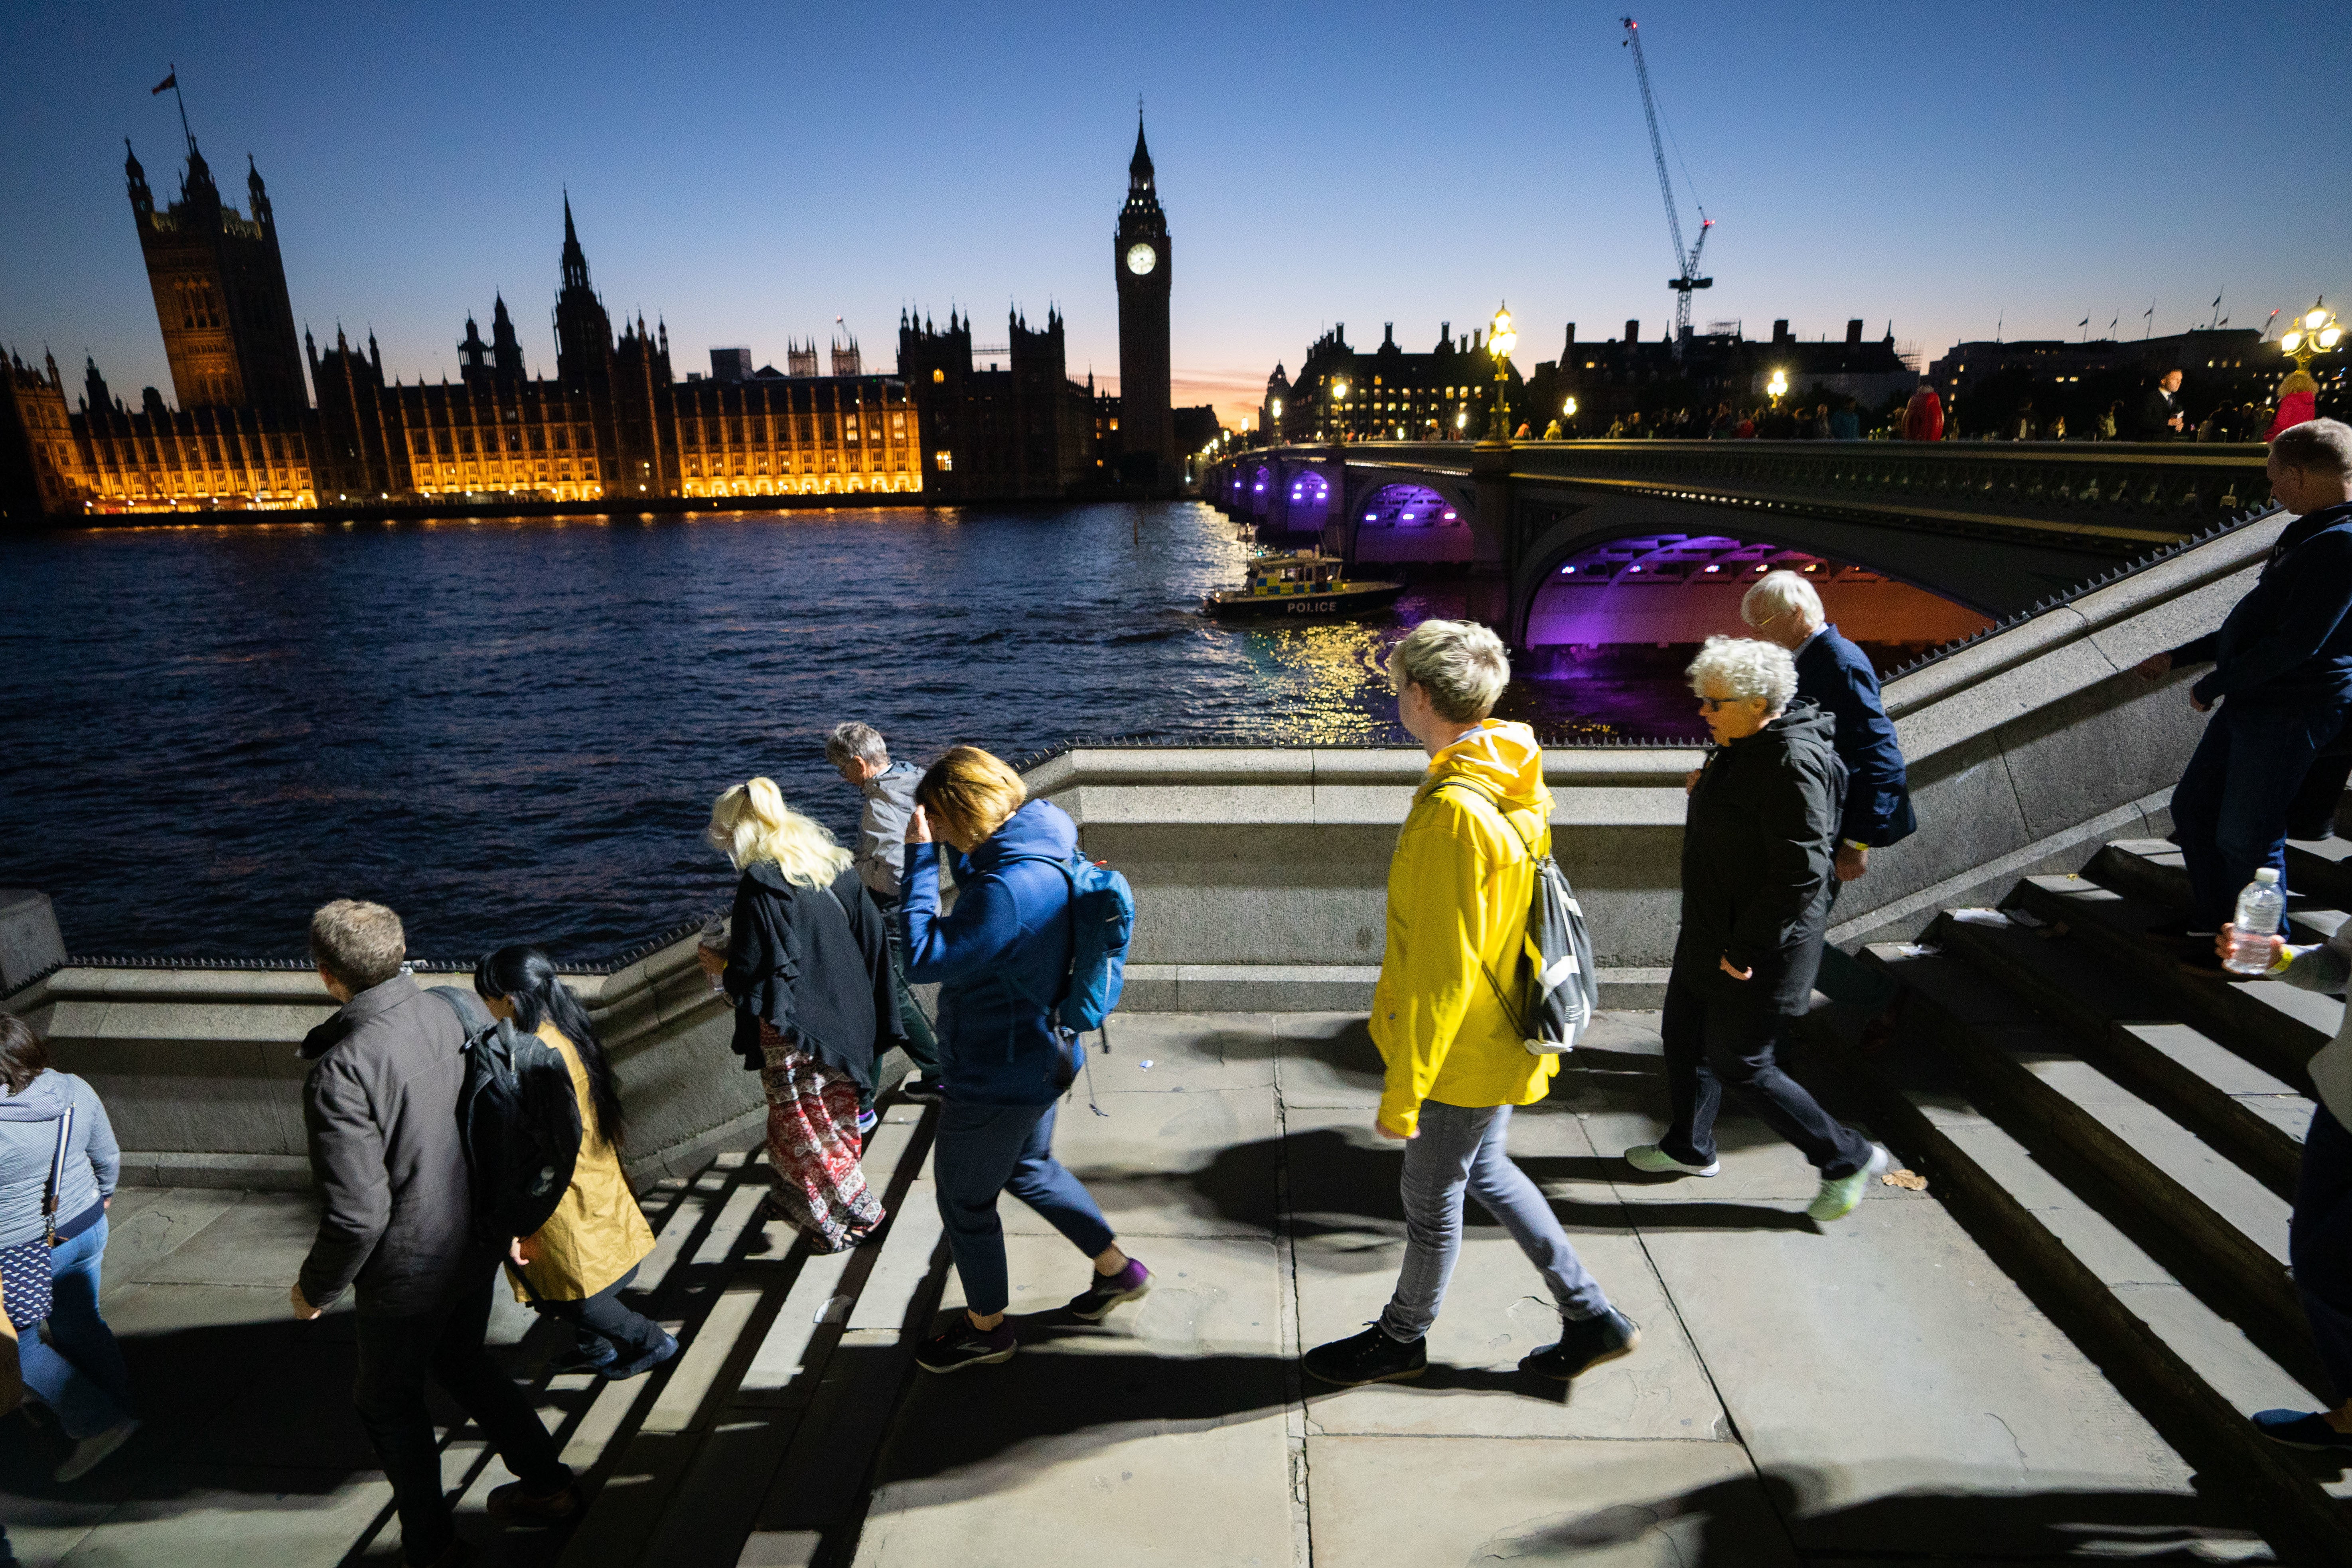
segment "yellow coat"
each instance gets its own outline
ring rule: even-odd
[[[548,1222],[530,1239],[537,1256],[521,1272],[530,1288],[516,1284],[517,1300],[579,1300],[593,1296],[623,1277],[654,1249],[655,1238],[623,1173],[617,1155],[598,1127],[586,1066],[572,1043],[551,1021],[542,1023],[536,1034],[566,1058],[578,1102],[583,1130],[582,1146],[570,1184]]]
[[[1485,970],[1505,988],[1513,988],[1520,965],[1534,879],[1533,861],[1495,809],[1540,854],[1549,851],[1551,797],[1542,779],[1542,750],[1526,724],[1492,721],[1433,756],[1400,835],[1388,881],[1386,943],[1370,1029],[1386,1067],[1379,1119],[1393,1131],[1412,1132],[1424,1099],[1466,1108],[1527,1104],[1544,1098],[1559,1065],[1556,1056],[1529,1053]],[[1463,784],[1484,793],[1486,802],[1464,799]]]

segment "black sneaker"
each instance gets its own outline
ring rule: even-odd
[[[1561,1341],[1523,1358],[1519,1363],[1521,1371],[1566,1382],[1593,1366],[1631,1353],[1640,1344],[1640,1328],[1622,1312],[1612,1308],[1590,1319],[1563,1321]]]
[[[1068,1311],[1084,1321],[1099,1322],[1117,1306],[1142,1299],[1150,1289],[1151,1274],[1139,1260],[1129,1258],[1121,1269],[1111,1276],[1093,1275],[1087,1289],[1068,1302]]]
[[[1002,1322],[992,1331],[982,1331],[972,1326],[968,1313],[959,1312],[950,1327],[925,1342],[917,1353],[918,1365],[935,1373],[953,1373],[974,1365],[1001,1363],[1013,1357],[1018,1344],[1009,1322]]]
[[[610,1381],[625,1381],[645,1374],[678,1355],[680,1345],[677,1339],[665,1332],[660,1342],[637,1357],[625,1362],[618,1360],[603,1369],[603,1375]]]
[[[1397,1342],[1376,1324],[1356,1336],[1327,1343],[1307,1352],[1302,1361],[1303,1370],[1321,1382],[1342,1387],[1419,1378],[1427,1366],[1425,1338],[1418,1338],[1407,1343]]]
[[[940,1103],[943,1100],[943,1087],[934,1076],[924,1074],[909,1076],[902,1082],[899,1091],[902,1100],[918,1103]]]

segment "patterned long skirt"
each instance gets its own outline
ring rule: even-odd
[[[882,1221],[884,1210],[863,1175],[857,1121],[859,1089],[854,1079],[785,1040],[772,1026],[762,1020],[759,1027],[765,1058],[762,1083],[768,1107],[767,1144],[773,1184],[772,1200],[783,1217],[799,1226],[820,1250],[832,1251],[853,1244]]]

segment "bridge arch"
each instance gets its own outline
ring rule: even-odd
[[[1278,482],[1278,465],[1261,462],[1253,468],[1244,468],[1242,471],[1247,481],[1240,495],[1240,502],[1253,517],[1262,520],[1267,516]]]
[[[1368,489],[1360,499],[1351,502],[1348,522],[1353,537],[1351,559],[1363,563],[1468,563],[1473,558],[1472,532],[1462,509],[1432,486],[1413,480],[1393,479]]]

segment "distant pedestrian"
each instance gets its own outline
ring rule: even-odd
[[[1797,694],[1798,672],[1788,651],[1769,642],[1710,637],[1687,673],[1716,745],[1690,791],[1681,862],[1681,920],[1661,1019],[1671,1100],[1669,1128],[1657,1143],[1629,1147],[1626,1161],[1644,1173],[1713,1176],[1718,1173],[1715,1125],[1725,1079],[1820,1172],[1820,1187],[1807,1212],[1818,1223],[1849,1215],[1889,1160],[1885,1150],[1832,1119],[1777,1062],[1780,1046],[1805,1014],[1821,961],[1845,782],[1832,716]]]
[[[1728,402],[1720,402],[1706,433],[1708,439],[1728,439],[1734,437],[1738,429],[1738,420]]]
[[[1076,826],[1057,805],[1028,799],[1021,775],[984,750],[962,745],[948,751],[924,773],[907,832],[908,864],[900,919],[906,924],[909,978],[941,984],[943,1096],[934,1157],[939,1210],[966,1299],[965,1310],[917,1351],[918,1365],[940,1374],[1008,1360],[1018,1349],[1014,1330],[1004,1319],[1011,1291],[997,1201],[1007,1191],[1040,1215],[1093,1262],[1089,1281],[1066,1309],[1081,1321],[1097,1321],[1150,1289],[1150,1271],[1125,1253],[1091,1194],[1052,1154],[1056,1102],[1076,1079],[1077,1049],[1049,1013],[1070,974],[1074,948],[1071,883],[1063,869],[1078,853]],[[958,892],[951,912],[940,907],[940,864],[951,852]]]
[[[1522,1370],[1562,1380],[1635,1349],[1641,1336],[1580,1262],[1545,1195],[1508,1156],[1507,1142],[1513,1108],[1544,1099],[1560,1065],[1558,1055],[1533,1053],[1496,975],[1517,978],[1523,962],[1537,859],[1549,852],[1551,796],[1542,778],[1542,748],[1528,726],[1489,718],[1510,677],[1501,639],[1475,622],[1423,621],[1398,647],[1388,667],[1402,725],[1432,757],[1400,835],[1389,874],[1387,941],[1373,1001],[1371,1036],[1384,1060],[1384,1084],[1373,1131],[1404,1144],[1400,1188],[1407,1241],[1398,1281],[1378,1321],[1361,1333],[1318,1346],[1304,1357],[1304,1370],[1320,1381],[1343,1386],[1420,1377],[1427,1364],[1426,1342],[1460,1253],[1465,1194],[1475,1195],[1537,1267],[1562,1319],[1560,1341],[1522,1360]]]
[[[2119,435],[2119,424],[2124,407],[2120,400],[2115,400],[2099,417],[2095,438],[2101,441],[2113,441],[2117,439]]]
[[[2186,413],[2179,395],[2184,374],[2177,368],[2163,373],[2143,400],[2139,414],[2138,438],[2144,441],[2164,442],[2179,439],[2186,429]]]
[[[1562,426],[1559,418],[1556,416],[1549,421],[1542,438],[1547,441],[1557,441],[1562,438]]]
[[[1853,397],[1842,397],[1830,412],[1830,435],[1832,439],[1843,440],[1859,439],[1861,435],[1858,409]]]
[[[1737,439],[1752,439],[1758,437],[1759,430],[1758,410],[1748,410],[1743,412],[1733,432],[1733,437]]]
[[[1903,439],[1933,442],[1944,438],[1945,417],[1940,400],[1933,386],[1923,383],[1912,395],[1904,411],[1902,426]]]
[[[914,807],[914,790],[921,773],[912,763],[891,760],[884,736],[867,724],[853,721],[838,725],[826,739],[826,758],[845,780],[857,787],[865,801],[852,864],[883,919],[889,942],[894,987],[906,1054],[919,1071],[901,1085],[901,1094],[908,1100],[929,1103],[939,1100],[937,1044],[932,1026],[908,987],[904,974],[903,934],[895,915],[902,893],[905,826]],[[870,1115],[870,1095],[861,1110]]]
[[[731,787],[715,800],[706,837],[740,872],[725,952],[704,946],[698,954],[705,973],[717,975],[736,1008],[732,1045],[747,1068],[762,1074],[773,1212],[800,1229],[813,1252],[835,1252],[867,1240],[885,1216],[862,1172],[858,1107],[880,1058],[899,1037],[896,995],[882,920],[851,867],[853,858],[821,825],[788,808],[773,781],[762,777]]]
[[[119,1150],[105,1108],[87,1081],[52,1068],[46,1040],[13,1014],[0,1013],[0,1262],[24,1261],[48,1277],[51,1299],[44,1333],[26,1333],[16,1347],[24,1387],[52,1411],[75,1447],[54,1474],[61,1484],[78,1480],[138,1431],[127,1365],[113,1333],[99,1311],[102,1260],[108,1236],[107,1212],[121,1173]],[[17,1326],[31,1330],[42,1321],[36,1317]],[[19,1307],[33,1305],[26,1291]]]
[[[1528,440],[1530,430],[1528,423],[1523,421],[1517,428],[1513,436],[1513,439],[1522,441]]]
[[[2338,1403],[2324,1413],[2274,1407],[2251,1416],[2256,1430],[2284,1446],[2301,1449],[2352,1453],[2352,1010],[2346,1011],[2331,1042],[2309,1059],[2306,1071],[2317,1099],[2301,1147],[2300,1168],[2290,1219],[2289,1262],[2319,1359]],[[2268,939],[2272,961],[2268,974],[2298,988],[2327,995],[2341,994],[2352,982],[2352,924],[2347,924],[2322,944],[2290,948],[2275,934]],[[2217,958],[2227,954],[2236,933],[2226,922],[2214,944]]]
[[[2272,496],[2296,518],[2276,539],[2258,580],[2214,633],[2145,660],[2136,669],[2152,680],[2185,666],[2210,662],[2215,666],[2190,687],[2189,700],[2199,712],[2221,710],[2209,722],[2170,799],[2173,823],[2191,887],[2187,924],[2150,933],[2155,941],[2181,949],[2182,963],[2193,973],[2218,979],[2229,977],[2210,951],[2213,935],[2231,916],[2235,897],[2259,867],[2271,866],[2284,879],[2284,846],[2288,816],[2311,765],[2352,718],[2352,427],[2331,419],[2309,421],[2283,432],[2271,443],[2267,467]]]
[[[492,1016],[542,1040],[565,1060],[577,1104],[582,1137],[572,1177],[551,1218],[532,1236],[512,1239],[508,1256],[517,1297],[541,1315],[572,1324],[576,1345],[556,1370],[593,1373],[616,1380],[639,1376],[676,1356],[676,1338],[620,1300],[656,1241],[622,1168],[626,1122],[613,1068],[577,996],[561,981],[549,956],[535,947],[510,944],[478,961],[472,985]]]
[[[1808,438],[1818,440],[1831,439],[1832,436],[1832,416],[1830,405],[1825,402],[1817,405],[1813,410],[1805,433]]]
[[[357,1294],[358,1372],[353,1401],[395,1496],[403,1552],[412,1568],[469,1562],[443,1489],[442,1456],[424,1385],[430,1375],[464,1410],[518,1480],[497,1488],[486,1499],[488,1515],[503,1523],[549,1524],[575,1516],[582,1504],[555,1441],[519,1388],[484,1347],[499,1250],[475,1230],[469,1177],[457,1115],[467,1033],[452,1005],[425,993],[404,972],[404,931],[397,914],[381,905],[340,899],[315,911],[308,941],[320,982],[341,1008],[307,1036],[299,1054],[310,1066],[303,1094],[310,1162],[322,1205],[319,1230],[289,1297],[296,1318],[314,1321],[349,1289]]]
[[[2300,368],[2283,378],[2278,389],[2276,413],[2265,429],[2263,440],[2273,441],[2284,431],[2315,418],[2316,380]]]

